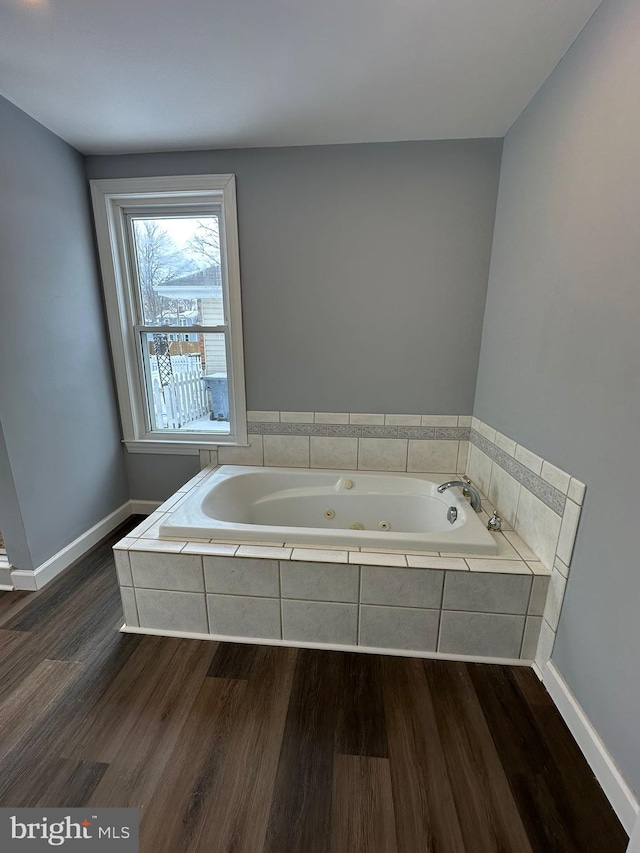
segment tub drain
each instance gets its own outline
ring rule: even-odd
[[[350,528],[348,529],[357,530],[364,530],[365,528],[364,524],[360,522],[357,521],[350,524]]]

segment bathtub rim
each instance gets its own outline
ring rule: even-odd
[[[159,539],[216,539],[221,542],[283,545],[287,542],[303,547],[322,548],[322,544],[346,549],[378,548],[397,553],[403,553],[409,550],[485,556],[489,558],[498,554],[498,546],[480,518],[471,508],[459,489],[451,489],[451,504],[464,508],[468,523],[455,531],[455,540],[446,542],[446,533],[412,534],[365,530],[336,530],[315,527],[260,525],[224,522],[211,518],[199,506],[218,478],[220,482],[249,473],[275,473],[301,475],[326,474],[341,478],[383,478],[419,480],[436,485],[449,479],[451,475],[444,472],[440,477],[436,472],[401,472],[295,468],[275,466],[254,466],[220,465],[211,467],[189,495],[179,506],[168,511],[167,517],[160,525]]]

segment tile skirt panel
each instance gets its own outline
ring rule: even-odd
[[[331,562],[278,561],[225,557],[204,557],[208,593],[121,586],[126,623],[130,626],[165,631],[281,640],[295,642],[383,648],[393,650],[514,658],[519,656],[533,575],[472,573],[455,570],[366,566]],[[540,626],[535,620],[528,625],[526,652],[531,657],[532,631]],[[163,558],[179,559],[180,555],[162,554]]]

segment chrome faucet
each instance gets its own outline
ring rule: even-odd
[[[460,487],[463,491],[464,494],[470,498],[471,507],[479,514],[482,510],[481,498],[478,491],[470,481],[455,480],[444,483],[437,487],[438,493],[443,493],[448,489],[452,487]]]

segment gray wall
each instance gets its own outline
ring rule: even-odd
[[[25,532],[5,443],[2,429],[0,424],[0,527],[7,552],[16,565],[30,565],[30,556]]]
[[[640,793],[640,619],[640,562],[637,536],[640,402],[640,337],[637,330],[640,318],[640,100],[637,95],[640,78],[640,4],[635,0],[610,0],[602,4],[587,27],[506,138],[475,407],[477,416],[586,482],[588,491],[553,659],[631,785]]]
[[[200,470],[200,463],[199,456],[182,455],[135,453],[128,453],[125,458],[131,497],[138,500],[163,501],[175,492]]]
[[[473,403],[502,145],[501,139],[238,150],[86,158],[89,178],[232,172],[237,178],[248,408],[255,409],[471,414]]]
[[[97,274],[82,157],[76,151],[4,99],[0,98],[0,309],[3,323],[0,338],[0,420],[5,440],[0,485],[0,527],[7,538],[9,555],[17,568],[29,569],[39,565],[128,499],[128,493]]]

